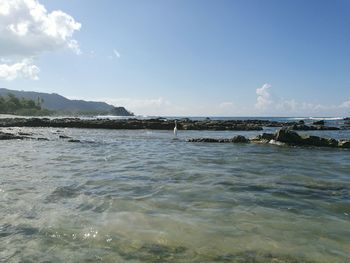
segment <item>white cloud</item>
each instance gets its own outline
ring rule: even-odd
[[[115,49],[113,49],[113,52],[116,58],[120,58],[121,56],[119,52]]]
[[[15,79],[19,77],[27,78],[35,80],[39,79],[38,78],[39,68],[33,64],[31,60],[30,60],[25,59],[20,62],[12,64],[13,65],[5,64],[0,64],[0,79],[4,79],[9,81]]]
[[[271,98],[270,91],[271,85],[267,83],[266,83],[260,88],[256,89],[257,99],[257,103],[256,101],[255,107],[260,110],[264,110],[268,108],[273,102]]]
[[[77,54],[81,53],[78,42],[73,38],[74,32],[80,30],[81,24],[75,21],[73,17],[59,10],[48,12],[42,4],[37,0],[0,0],[0,57],[8,59],[12,61],[12,65],[8,65],[2,64],[3,68],[9,67],[16,68],[25,60],[35,58],[45,52],[50,52],[62,49],[67,49],[71,50]],[[17,77],[30,77],[30,74],[17,74]]]
[[[271,84],[264,84],[261,88],[256,89],[257,98],[256,107],[257,111],[251,114],[257,115],[261,115],[262,111],[265,115],[276,116],[323,116],[338,115],[349,114],[345,111],[350,108],[350,99],[342,103],[334,105],[324,105],[317,103],[303,102],[299,102],[294,99],[287,100],[282,98],[276,98],[272,99],[271,92]]]
[[[176,104],[169,100],[162,97],[157,98],[136,99],[132,98],[121,98],[111,99],[105,98],[97,99],[100,101],[104,101],[110,104],[117,106],[122,106],[138,115],[157,116],[232,116],[240,113],[233,102],[224,102],[208,106],[209,105],[190,104],[192,105],[180,105]]]
[[[343,102],[340,106],[342,108],[350,108],[350,99],[347,101]]]
[[[175,106],[169,101],[161,97],[158,98],[142,99],[127,98],[107,99],[100,99],[100,101],[106,101],[106,102],[116,106],[123,106],[136,114],[149,115],[164,115],[173,114]]]

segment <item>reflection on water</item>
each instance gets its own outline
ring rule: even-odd
[[[28,132],[39,133],[52,141],[2,141],[0,155],[0,262],[224,262],[350,262],[350,150],[285,147],[269,145],[205,144],[184,142],[188,137],[231,137],[236,134],[254,136],[257,132],[180,132],[178,140],[173,140],[172,133],[164,131],[119,131],[62,129],[63,133],[88,143],[69,143],[59,138],[55,129],[22,129]],[[341,137],[349,137],[349,133],[342,131]]]

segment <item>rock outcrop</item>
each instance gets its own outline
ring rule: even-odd
[[[318,136],[308,135],[303,136],[292,130],[288,128],[282,128],[274,134],[270,133],[264,133],[252,139],[248,139],[243,136],[236,136],[231,139],[221,139],[205,138],[189,139],[188,142],[200,142],[223,143],[235,143],[239,142],[246,143],[252,142],[253,143],[270,143],[280,145],[282,144],[292,146],[308,146],[323,147],[346,148],[350,148],[350,140],[338,140],[331,138],[323,138]]]

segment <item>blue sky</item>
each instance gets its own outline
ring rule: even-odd
[[[212,0],[162,0],[152,1],[134,0],[122,1],[62,0],[58,1],[46,0],[38,1],[47,11],[40,14],[43,22],[38,25],[37,18],[29,17],[29,31],[21,31],[19,18],[28,19],[28,6],[24,5],[1,14],[1,8],[5,0],[0,0],[0,30],[4,37],[0,39],[0,48],[6,51],[0,53],[0,87],[58,93],[68,97],[92,100],[101,100],[126,107],[137,114],[146,115],[249,116],[350,116],[350,0],[309,1],[247,0],[238,1]],[[53,20],[55,26],[41,32],[44,24],[52,25]],[[49,14],[56,10],[63,10],[53,16]],[[37,8],[35,0],[28,0],[35,4],[29,8]]]

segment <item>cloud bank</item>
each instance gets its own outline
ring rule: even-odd
[[[10,81],[15,79],[19,77],[33,79],[33,80],[37,80],[38,78],[38,74],[40,71],[38,67],[32,64],[32,61],[27,59],[23,59],[22,61],[12,64],[8,65],[9,64],[0,64],[0,79],[2,79]]]
[[[335,116],[341,114],[346,115],[350,108],[350,99],[339,104],[335,105],[326,105],[318,104],[307,102],[299,102],[294,99],[290,99],[288,100],[280,98],[274,98],[271,94],[272,86],[269,84],[264,84],[261,88],[257,88],[256,91],[257,96],[256,101],[255,107],[257,111],[253,114],[257,115],[261,115],[261,114],[273,116],[282,116],[286,115],[291,116],[304,116],[309,115],[316,116]]]
[[[63,49],[71,50],[77,54],[81,53],[78,42],[73,37],[74,33],[81,29],[81,24],[75,21],[73,17],[58,9],[49,13],[41,3],[37,0],[0,0],[0,58],[5,59],[9,62],[5,64],[0,64],[0,79],[11,80],[15,79],[19,77],[33,79],[38,79],[39,68],[34,63],[35,59],[41,54],[45,52],[51,52]]]

